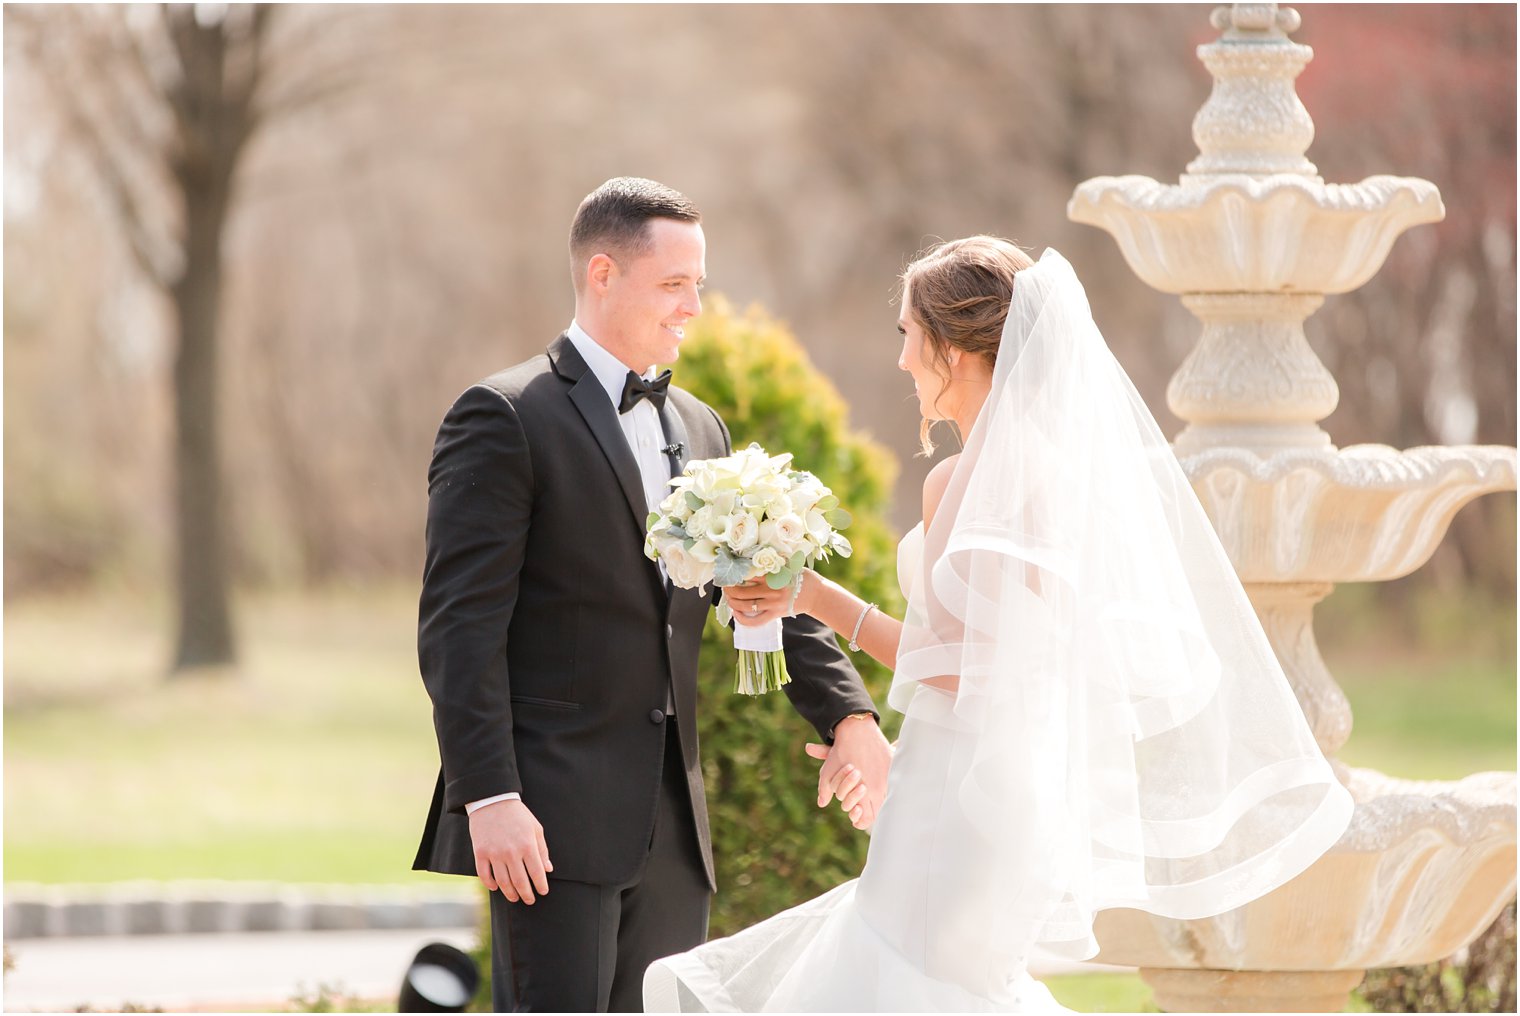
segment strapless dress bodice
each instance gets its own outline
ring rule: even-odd
[[[900,540],[897,550],[897,572],[899,587],[905,600],[910,600],[914,584],[922,569],[922,562],[924,550],[924,530],[923,523],[919,522]]]

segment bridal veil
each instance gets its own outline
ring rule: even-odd
[[[645,976],[645,1001],[651,1011],[1064,1011],[1026,969],[1038,949],[1080,959],[1096,955],[1093,916],[1104,908],[1135,908],[1165,917],[1195,919],[1232,910],[1291,880],[1334,844],[1349,822],[1353,803],[1322,755],[1213,528],[1153,418],[1102,339],[1072,267],[1051,250],[1016,276],[989,394],[919,547],[916,531],[905,539],[900,558],[908,608],[889,702],[907,717],[863,876],[735,935],[654,963]],[[958,679],[953,694],[921,682],[942,675]]]
[[[895,709],[955,728],[957,749],[948,777],[956,806],[943,812],[929,865],[945,898],[959,901],[938,945],[948,955],[979,956],[993,982],[1037,946],[1075,959],[1094,956],[1093,917],[1101,909],[1125,907],[1188,920],[1232,910],[1289,881],[1333,845],[1349,822],[1353,804],[1320,751],[1213,527],[1154,419],[1100,335],[1081,285],[1067,260],[1048,249],[1035,265],[1017,274],[989,394],[925,536],[922,571],[914,580],[890,700]],[[944,694],[918,684],[941,674],[960,678],[951,710],[929,701]]]

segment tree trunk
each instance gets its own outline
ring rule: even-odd
[[[220,240],[227,207],[225,185],[214,172],[185,186],[186,263],[182,276],[172,291],[180,339],[174,369],[175,439],[179,620],[173,672],[234,662],[235,650],[229,606],[223,494],[220,467],[217,329],[221,290]]]
[[[229,50],[233,37],[228,11],[202,21],[192,7],[165,7],[166,26],[179,54],[183,75],[178,93],[170,97],[178,120],[178,145],[170,164],[184,205],[183,270],[171,289],[180,337],[174,366],[175,440],[179,620],[172,675],[234,663],[235,649],[229,603],[229,577],[225,506],[220,461],[218,348],[222,277],[222,240],[238,158],[251,128],[249,101],[256,76],[258,37],[264,15],[254,13],[251,34],[243,33],[242,62],[249,65],[240,86],[229,79]]]

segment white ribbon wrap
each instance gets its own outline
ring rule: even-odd
[[[783,647],[782,638],[782,621],[777,619],[760,626],[745,626],[736,620],[734,631],[734,645],[737,650],[745,651],[768,652],[781,651]]]

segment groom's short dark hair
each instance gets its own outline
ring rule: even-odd
[[[652,180],[634,177],[621,177],[608,180],[588,195],[579,206],[572,223],[569,241],[573,280],[578,293],[586,264],[595,253],[605,253],[613,257],[636,257],[649,251],[651,245],[647,225],[651,219],[665,218],[683,222],[700,223],[701,215],[694,203],[680,192]]]

